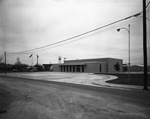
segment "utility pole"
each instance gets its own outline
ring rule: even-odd
[[[33,67],[33,53],[32,55],[32,69]]]
[[[5,76],[7,71],[6,60],[6,51],[4,52],[5,58]]]
[[[143,54],[144,68],[144,90],[148,90],[148,86],[147,71],[147,35],[146,20],[146,0],[143,0]]]

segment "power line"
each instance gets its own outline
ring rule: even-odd
[[[132,21],[115,26],[118,26],[113,27],[106,31],[110,31],[110,30],[113,30],[116,29],[119,26],[120,27],[120,26],[123,26],[130,23],[136,22],[137,20],[132,20]],[[62,45],[65,45],[61,43],[60,44],[52,45],[50,48],[54,48]],[[76,41],[81,39],[77,39],[77,40],[71,40],[67,42],[62,42],[66,44],[68,44]],[[49,48],[49,47],[47,47],[42,49],[36,50],[35,52],[39,52],[39,51],[42,51],[45,50],[46,48]],[[138,17],[141,18],[141,17]],[[139,19],[138,20],[139,20]],[[83,39],[83,38],[82,38]],[[29,54],[29,53],[28,54]]]
[[[64,40],[63,40],[50,44],[40,47],[32,49],[19,52],[9,53],[12,54],[18,54],[22,53],[33,52],[37,50],[38,50],[52,46],[62,43],[67,41],[71,41],[73,39],[83,36],[96,31],[104,28],[117,23],[131,18],[133,17],[137,17],[137,16],[141,15],[142,12],[140,12],[136,14],[130,16],[116,21],[108,24],[94,29],[80,34],[66,39]]]
[[[149,2],[146,6],[146,8],[149,6],[150,2],[149,0]]]
[[[116,29],[121,26],[123,26],[130,23],[130,24],[137,21],[138,19],[139,21],[142,17],[143,16],[139,16],[135,19],[136,18],[123,22],[124,23],[120,23],[114,26],[112,26],[106,29],[102,29],[105,30],[101,32],[106,32]],[[78,39],[80,38],[76,39],[74,39],[73,41],[73,39],[67,42],[59,43],[61,44],[52,45],[52,46],[41,49],[39,49],[33,52],[37,52],[42,51],[48,49],[54,48],[67,44],[78,41],[85,38],[82,37],[82,38]],[[30,53],[34,53],[32,52],[28,52],[24,53],[17,54],[15,55],[29,55]],[[9,57],[13,56],[16,57],[14,56],[15,54],[13,54],[9,53]],[[98,33],[100,32],[96,33],[96,34],[100,34]],[[91,36],[86,36],[89,37]]]

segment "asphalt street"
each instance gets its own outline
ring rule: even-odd
[[[13,117],[16,119],[30,119],[34,117],[38,119],[42,118],[42,117],[46,119],[50,118],[55,119],[59,118],[66,119],[72,118],[77,119],[92,119],[90,118],[96,119],[103,118],[110,119],[108,118],[121,119],[119,118],[127,119],[125,118],[132,119],[138,119],[136,118],[145,119],[150,119],[150,92],[141,90],[135,91],[137,90],[122,90],[113,88],[99,87],[95,87],[87,85],[72,84],[64,82],[49,81],[43,80],[33,80],[25,78],[15,77],[0,76],[1,94],[1,99],[5,98],[7,99],[2,100],[3,104],[1,104],[3,108],[0,108],[1,112],[6,112],[1,114],[0,115],[0,119],[8,119]],[[31,110],[34,110],[34,114]],[[43,117],[43,114],[47,116]]]

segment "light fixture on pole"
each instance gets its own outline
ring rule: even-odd
[[[37,67],[38,65],[38,61],[39,55],[35,55],[37,56]]]
[[[130,81],[130,25],[129,23],[128,28],[122,27],[117,29],[118,33],[121,29],[125,29],[128,33],[128,41],[129,39],[128,44],[128,56],[129,54],[128,59],[128,66],[129,78]]]

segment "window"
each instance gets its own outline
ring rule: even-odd
[[[66,66],[64,66],[64,71],[65,73]]]
[[[80,65],[77,65],[77,72],[80,72]]]
[[[82,65],[82,72],[84,72],[84,65]]]
[[[101,65],[100,63],[99,70],[101,73]]]
[[[60,66],[61,68],[61,73],[62,71],[62,66]]]
[[[75,66],[73,66],[73,72],[75,72]]]
[[[72,67],[73,66],[70,66],[70,73],[72,70],[71,71]]]

